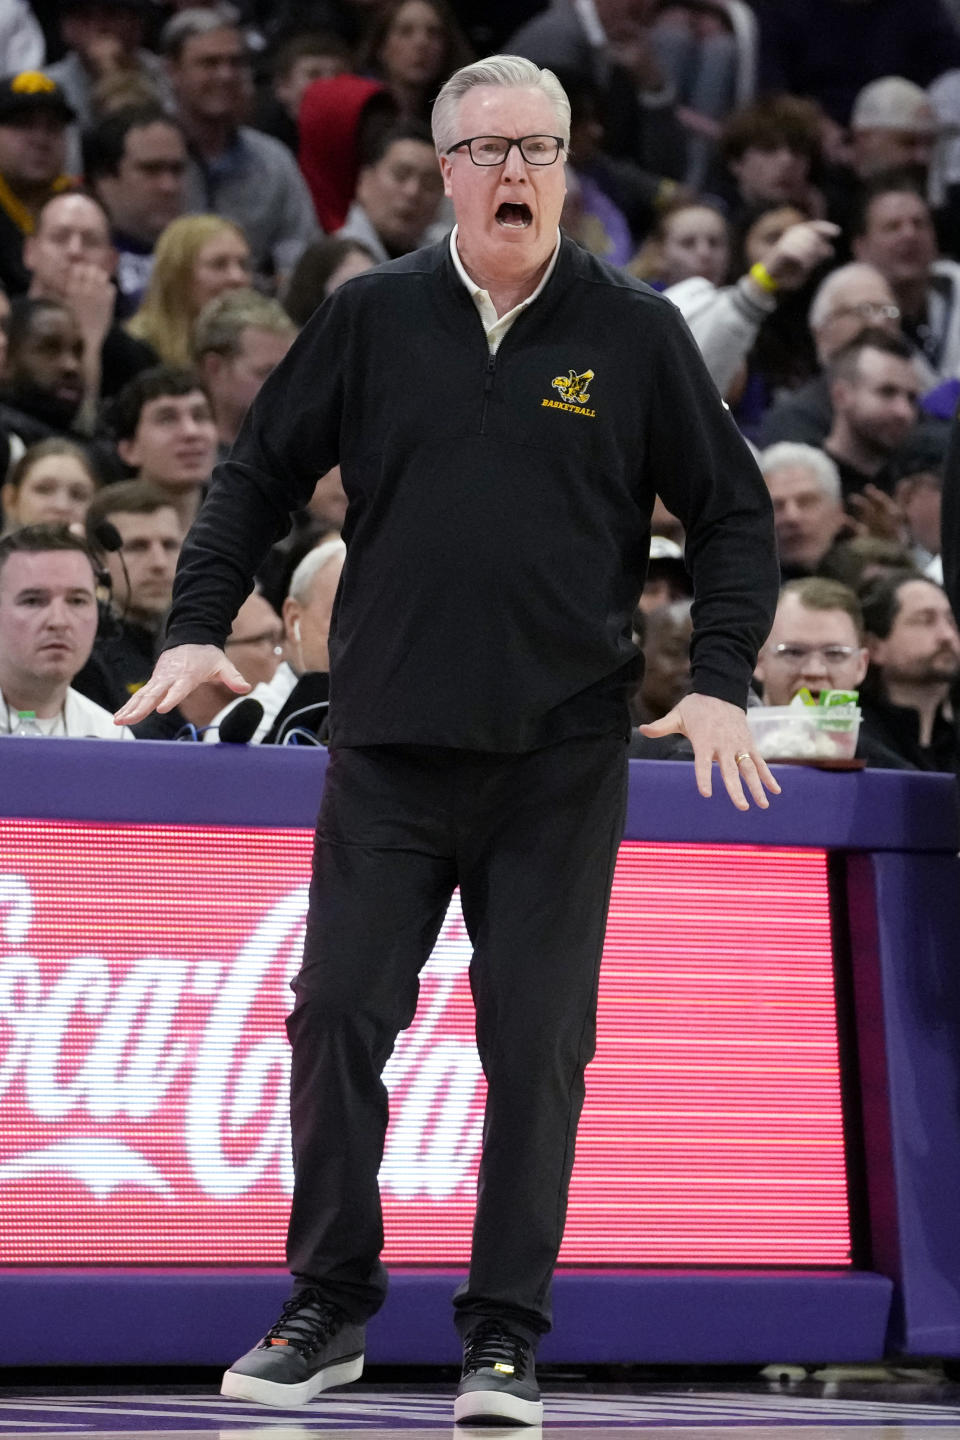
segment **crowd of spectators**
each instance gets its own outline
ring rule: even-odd
[[[953,695],[960,678],[960,638],[941,584],[940,506],[947,438],[960,390],[960,0],[487,0],[244,0],[199,5],[179,0],[0,0],[0,731],[13,732],[31,711],[43,733],[112,735],[106,716],[148,677],[160,641],[180,544],[258,389],[326,295],[365,269],[443,236],[452,222],[428,125],[434,94],[453,69],[484,53],[518,53],[557,71],[572,101],[565,230],[579,243],[667,294],[683,313],[715,382],[756,453],[772,497],[785,590],[757,669],[752,704],[787,705],[799,689],[860,691],[863,753],[869,764],[948,770],[958,761]],[[227,642],[261,709],[250,738],[269,741],[308,677],[325,677],[327,631],[344,549],[338,533],[347,507],[338,471],[330,472],[270,557]],[[647,649],[647,673],[631,704],[636,725],[663,716],[689,683],[690,591],[679,524],[657,503],[648,587],[638,601],[634,638]],[[143,736],[215,738],[237,698],[215,687],[141,727]],[[309,688],[310,732],[323,738],[327,694]],[[683,747],[636,740],[635,754],[683,754]]]

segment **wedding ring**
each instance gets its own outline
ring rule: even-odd
[[[735,757],[735,762],[738,767],[742,764],[743,761],[751,758],[750,753],[746,751],[738,753]]]

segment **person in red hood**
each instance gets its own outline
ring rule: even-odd
[[[359,170],[359,156],[372,129],[389,126],[397,115],[396,103],[382,82],[346,72],[333,78],[316,80],[306,89],[299,112],[299,165],[310,190],[320,225],[329,234],[343,225],[355,191]]]

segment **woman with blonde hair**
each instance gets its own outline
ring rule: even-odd
[[[191,334],[194,321],[207,302],[227,289],[250,286],[251,276],[251,251],[242,230],[232,222],[215,214],[183,216],[171,222],[158,238],[151,277],[141,305],[127,325],[128,332],[151,345],[163,363],[180,368],[192,367]]]

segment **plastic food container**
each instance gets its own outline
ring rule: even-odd
[[[765,760],[806,760],[812,762],[850,760],[854,759],[860,725],[861,711],[857,705],[819,706],[755,707],[747,710],[747,720],[759,752]]]

